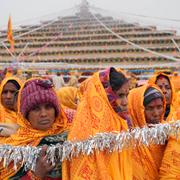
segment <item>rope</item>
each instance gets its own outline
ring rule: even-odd
[[[174,39],[172,37],[172,41],[180,53],[180,49],[178,45]]]
[[[31,23],[34,19],[37,23],[40,19],[40,22],[43,18],[47,18],[43,20],[46,21],[48,17],[49,18],[50,16],[54,16],[57,17],[57,15],[60,16],[58,15],[63,14],[64,16],[64,12],[72,10],[74,10],[75,7],[71,7],[73,8],[64,9],[60,11],[52,13],[49,13],[42,16],[34,17],[29,19],[25,19],[17,22],[12,24],[14,25],[12,26],[17,27],[21,26],[19,27],[21,27],[22,23],[26,26],[31,20]],[[32,29],[30,28],[34,27],[34,25],[30,26],[27,26],[29,27],[23,28],[24,29],[23,30]],[[0,27],[0,29],[6,29],[7,25],[2,25],[4,26]],[[12,31],[15,33],[21,31],[22,29],[18,29],[16,30]],[[6,32],[3,32],[0,36],[1,37],[2,35],[6,35]],[[36,20],[39,19],[38,21]]]
[[[26,32],[16,36],[14,36],[14,40],[19,39],[19,38],[34,32],[44,28],[45,27],[51,25],[57,21],[58,20],[61,20],[63,18],[59,18],[57,19],[57,17],[55,18],[48,23],[46,24],[44,24],[41,26],[32,30]],[[66,10],[61,11],[63,12],[69,10],[75,9],[75,7],[71,8],[70,8]],[[5,39],[0,42],[0,43],[8,41],[9,40]],[[34,25],[30,26],[27,28],[28,29],[29,28],[30,30],[33,26],[34,28]],[[22,29],[18,31],[24,30],[25,29]]]
[[[144,50],[146,52],[148,52],[154,55],[162,57],[168,59],[178,62],[180,62],[180,59],[175,58],[171,56],[166,55],[153,51],[138,45],[124,38],[113,31],[109,28],[102,22],[92,13],[91,13],[92,15],[97,21],[98,22],[107,30],[117,37],[119,40],[124,41],[129,44],[137,48]]]
[[[170,18],[165,18],[154,16],[150,16],[139,14],[124,12],[118,12],[122,14],[127,14],[127,15],[139,17],[153,19],[157,19],[166,21],[179,22],[180,22],[180,19]]]
[[[145,22],[141,20],[141,23],[148,25],[152,25],[152,24],[159,27],[168,28],[172,30],[179,30],[180,28],[180,27],[177,27],[173,25],[174,26],[170,25],[172,26],[165,24],[167,25],[163,24],[164,25],[160,24],[159,20],[158,22],[152,21],[151,22],[149,18],[149,22],[147,24],[147,17]],[[116,13],[112,11],[99,8],[92,6],[90,7],[98,11],[101,11],[102,13],[109,14],[109,12],[112,16],[112,14],[117,17],[117,15],[119,19],[120,17],[119,17],[120,15],[116,11]],[[135,19],[135,16],[131,15],[130,14],[129,12],[129,17],[130,15],[131,17],[131,20],[129,20],[130,22],[134,21],[133,22],[137,21],[140,22],[140,19],[136,20],[138,19]],[[141,19],[145,18],[143,16],[145,15],[142,15]],[[166,32],[170,32],[173,33],[170,31],[166,30]],[[128,14],[128,13],[126,13],[126,19]],[[121,12],[119,12],[124,15],[125,13],[124,14]],[[133,20],[132,20],[132,16],[133,16]],[[121,16],[122,19],[122,15]],[[178,20],[177,18],[176,20]],[[149,29],[151,29],[150,27]],[[149,17],[150,19],[150,16]]]
[[[16,57],[14,55],[4,43],[5,42],[0,43],[3,45],[6,50],[11,56],[11,57],[15,59]]]
[[[114,32],[100,21],[94,14],[91,15],[95,18],[91,18],[92,19],[96,18],[94,19],[97,21],[105,28],[110,32],[120,39],[138,48],[142,49],[147,52],[149,52],[158,56],[161,56],[170,59],[174,61],[174,60],[179,62],[179,59],[173,58],[174,57],[164,55],[153,51],[140,46],[131,42],[124,38],[120,36],[116,33]],[[48,42],[40,48],[31,53],[28,57],[34,56],[35,55],[40,52],[47,47],[48,47],[49,44],[57,40],[63,34],[61,34],[54,38],[53,38]],[[25,33],[22,34],[18,36],[15,37],[17,38],[24,36],[22,35],[28,34],[43,28],[54,23],[57,20],[55,20],[51,22],[42,26]],[[157,65],[153,66],[153,67],[161,67],[172,66],[176,67],[180,64],[166,63],[165,63],[163,64]],[[77,66],[77,64],[64,63],[64,64],[69,65],[70,68],[77,67],[83,67],[83,68],[87,66],[88,65],[83,65]],[[136,68],[148,67],[152,67],[152,66],[152,65],[137,65]],[[129,68],[136,67],[133,65],[131,66],[127,65],[123,65]],[[103,67],[107,66],[107,63],[105,66],[103,65],[104,66],[100,65]],[[26,57],[24,56],[23,56],[24,59]],[[50,64],[52,65],[51,62]],[[89,64],[88,67],[89,69]],[[21,58],[22,60],[22,56]],[[42,67],[41,65],[40,67]],[[122,67],[122,64],[121,65]],[[57,65],[56,66],[57,68]]]
[[[26,56],[23,56],[19,59],[22,60],[27,57],[31,57],[36,55],[41,52],[46,48],[50,45],[48,44],[50,44],[55,41],[61,37],[62,37],[62,32],[57,36],[56,36],[53,38],[48,42],[41,47],[32,52],[30,55]]]

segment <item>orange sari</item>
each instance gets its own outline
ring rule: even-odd
[[[171,137],[168,141],[168,143],[165,150],[162,162],[160,169],[160,171],[159,176],[161,180],[177,179],[178,180],[180,179],[180,140],[177,141],[175,138]]]
[[[177,119],[180,119],[180,90],[177,95],[178,103],[177,115]]]
[[[79,88],[73,87],[63,87],[58,90],[57,91],[58,96],[62,105],[71,109],[77,109],[77,104],[79,100],[78,89]]]
[[[17,123],[17,112],[10,110],[6,108],[1,104],[3,103],[0,103],[0,123]],[[18,78],[14,77],[9,77],[5,78],[1,83],[0,90],[0,97],[1,97],[3,89],[6,84],[9,80],[13,80],[17,81],[20,86],[22,86],[22,83]]]
[[[165,145],[151,145],[148,147],[143,145],[135,148],[134,149],[132,153],[133,163],[133,180],[154,180],[158,179],[159,171],[159,169],[163,155],[164,149],[165,149]],[[129,110],[132,118],[132,122],[134,127],[142,127],[146,125],[145,114],[145,109],[143,104],[144,98],[144,94],[147,88],[149,87],[153,87],[160,91],[160,90],[157,86],[153,85],[144,85],[144,86],[137,88],[131,90],[129,94],[128,100]],[[161,121],[163,121],[163,115],[165,114],[162,114]],[[165,98],[164,100],[164,111],[165,109]]]
[[[20,126],[20,127],[16,133],[17,134],[12,135],[8,138],[4,139],[4,140],[3,144],[7,144],[15,146],[24,146],[26,145],[37,146],[44,137],[59,134],[68,129],[67,119],[65,114],[62,108],[60,107],[61,109],[59,117],[56,118],[52,128],[47,131],[42,131],[34,129],[32,127],[28,120],[23,117],[19,110],[18,111],[18,117],[17,122]],[[5,180],[11,177],[17,173],[21,166],[20,166],[16,169],[18,169],[16,172],[13,168],[13,164],[12,163],[7,167],[9,168],[0,168],[0,180]],[[19,108],[20,106],[20,97],[19,95],[18,104],[18,109],[21,109]],[[18,93],[21,94],[21,91]]]
[[[75,141],[73,140],[83,140],[88,138],[100,132],[109,132],[127,130],[128,128],[126,121],[119,116],[115,112],[110,104],[103,86],[99,78],[99,73],[95,73],[94,75],[83,83],[83,88],[81,88],[83,96],[80,103],[78,107],[77,113],[74,119],[72,127],[67,140]],[[75,158],[69,161],[68,160],[63,162],[63,180],[80,180],[84,179],[93,180],[99,179],[104,180],[120,179],[127,180],[131,180],[132,178],[131,150],[124,150],[121,152],[115,152],[111,153],[103,151],[104,152],[95,151],[92,155],[88,156],[82,154]]]
[[[157,80],[157,77],[160,75],[166,76],[169,80],[172,91],[172,98],[170,107],[170,111],[168,116],[166,120],[168,122],[174,119],[175,121],[177,118],[177,111],[178,105],[176,97],[176,93],[175,90],[174,85],[170,77],[170,76],[167,75],[167,74],[160,72],[156,74],[149,79],[149,83],[151,84],[155,84]]]
[[[174,85],[175,89],[176,92],[180,91],[180,76],[172,76],[172,81]]]

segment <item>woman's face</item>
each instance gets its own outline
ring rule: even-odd
[[[145,106],[145,112],[146,122],[150,124],[155,124],[160,123],[163,112],[163,100],[161,98],[157,98],[157,99],[152,100],[150,103]]]
[[[169,105],[171,104],[172,94],[171,86],[169,82],[166,78],[162,77],[158,79],[157,79],[156,83],[162,91],[166,99],[166,104]]]
[[[117,99],[118,104],[120,107],[122,111],[127,111],[128,109],[128,101],[129,87],[130,89],[129,84],[129,82],[126,83],[121,86],[122,87],[118,89],[115,93],[119,96],[118,101]]]
[[[1,98],[2,105],[6,108],[11,110],[15,110],[15,106],[14,106],[16,102],[15,95],[18,89],[17,88],[13,83],[9,82],[7,82],[3,88]]]
[[[55,120],[55,108],[51,105],[47,103],[43,103],[43,104],[38,105],[33,108],[29,113],[27,117],[27,118],[31,124],[34,129],[45,131],[50,129],[52,126]]]

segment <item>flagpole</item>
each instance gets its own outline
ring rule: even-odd
[[[5,44],[6,43],[2,42],[1,43],[5,48],[10,55],[15,59],[16,59],[16,55],[15,57],[12,53]]]

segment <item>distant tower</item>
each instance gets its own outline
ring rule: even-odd
[[[79,14],[81,17],[81,18],[85,17],[89,17],[90,16],[89,5],[88,1],[86,0],[82,0],[82,1],[79,8]]]

